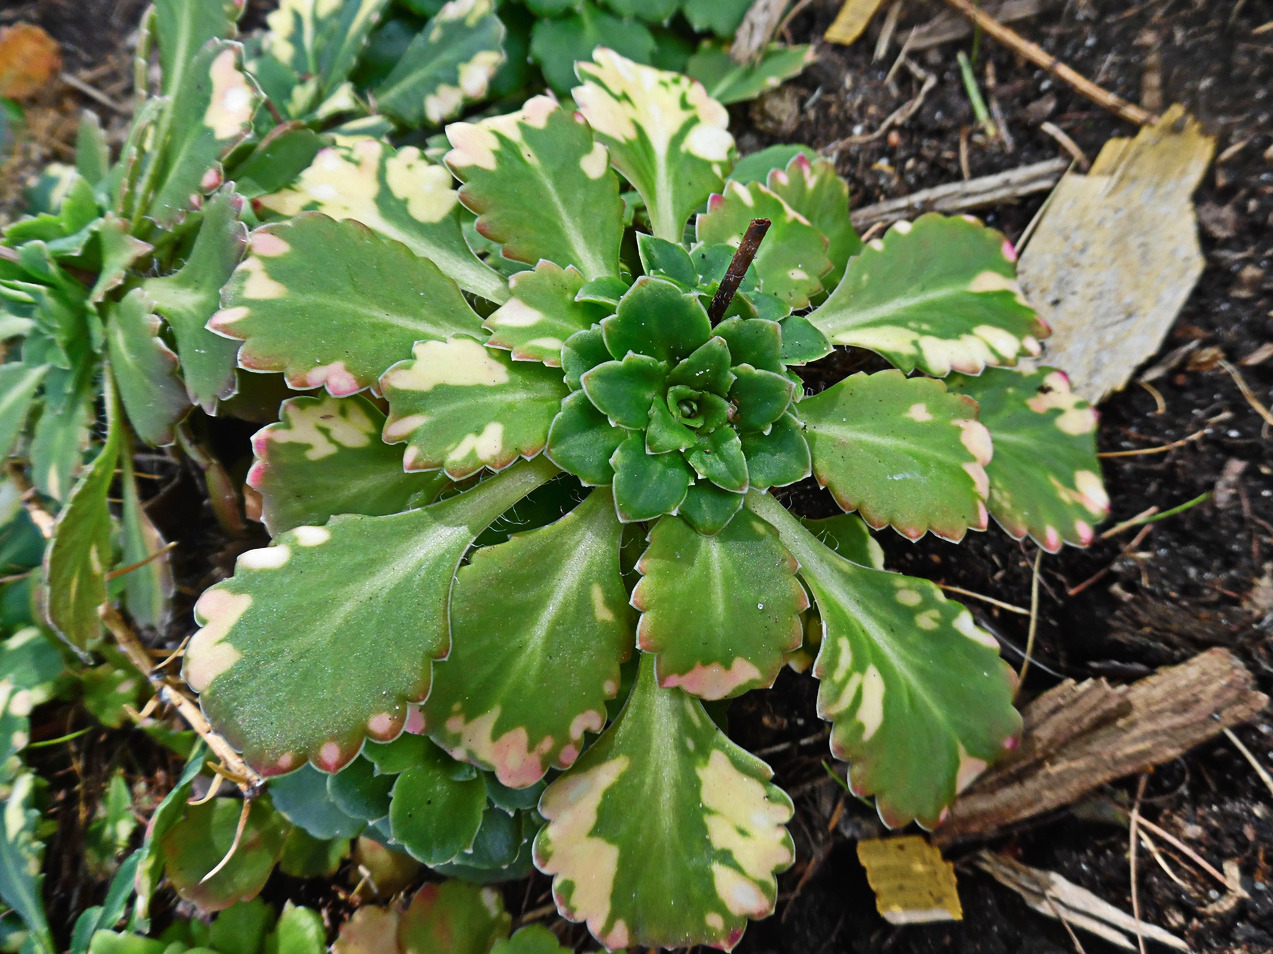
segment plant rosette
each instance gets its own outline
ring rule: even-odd
[[[734,946],[748,921],[773,911],[777,874],[792,864],[791,805],[764,763],[730,741],[702,705],[772,684],[787,657],[800,654],[811,602],[819,620],[818,708],[856,794],[873,797],[886,824],[935,826],[958,791],[1017,740],[1012,674],[992,637],[930,581],[886,572],[866,526],[957,540],[990,519],[1050,550],[1087,542],[1107,507],[1095,454],[1095,415],[1058,372],[1032,364],[1046,329],[1017,288],[1012,245],[975,220],[925,215],[863,245],[849,224],[847,187],[829,162],[800,147],[777,147],[736,163],[725,110],[696,83],[601,50],[580,66],[573,111],[540,96],[513,114],[449,126],[445,169],[412,150],[358,142],[324,150],[292,189],[262,201],[295,214],[254,230],[210,327],[240,342],[241,368],[282,372],[294,387],[327,390],[284,402],[280,421],[257,433],[249,482],[273,545],[241,555],[233,576],[202,595],[184,669],[212,724],[269,777],[312,766],[341,779],[368,741],[384,743],[410,728],[513,792],[543,783],[533,862],[553,877],[557,906],[608,946]],[[873,349],[897,369],[850,376],[811,396],[795,370],[839,345]],[[771,491],[812,476],[849,512],[831,521],[802,521]],[[772,222],[734,294],[711,306],[752,219]],[[460,205],[477,218],[471,243],[458,223]]]

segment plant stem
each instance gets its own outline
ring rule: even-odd
[[[990,115],[979,89],[970,60],[963,51],[958,51],[957,60],[960,68],[962,80],[976,118],[988,137],[993,138],[997,136],[997,129]]]
[[[741,282],[757,253],[760,244],[772,223],[768,218],[758,218],[751,221],[731,261],[708,310],[709,317],[713,326],[721,319],[728,308]]]

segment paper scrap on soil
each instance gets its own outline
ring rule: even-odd
[[[1140,921],[1094,894],[1053,872],[1029,867],[1003,856],[984,851],[975,858],[976,865],[1004,885],[1020,894],[1031,908],[1045,915],[1062,921],[1071,927],[1088,931],[1124,949],[1137,950],[1134,940],[1139,933],[1144,939],[1184,951],[1190,950],[1185,942],[1159,927]]]
[[[894,925],[962,920],[962,912],[953,865],[943,860],[939,851],[920,836],[907,836],[891,838],[863,840],[857,843],[858,858],[866,871],[869,884],[875,893],[878,912]]]
[[[1137,366],[1156,352],[1196,283],[1204,265],[1191,196],[1208,167],[1216,144],[1179,105],[1171,107],[1158,122],[1142,129],[1134,139],[1116,138],[1106,143],[1087,175],[1071,171],[1057,185],[1019,262],[1019,275],[1025,293],[1054,332],[1046,344],[1045,361],[1068,371],[1075,391],[1094,403],[1126,384]]]
[[[883,0],[846,0],[833,22],[823,36],[826,41],[842,45],[851,45],[862,35],[870,21],[883,4]]]

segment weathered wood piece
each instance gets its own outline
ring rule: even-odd
[[[1112,686],[1102,679],[1077,683],[1068,679],[1034,701],[1023,713],[1024,729],[1017,751],[980,778],[953,803],[946,818],[933,833],[933,842],[940,846],[976,837],[985,837],[1015,823],[1070,804],[1099,785],[1173,759],[1225,729],[1251,720],[1266,707],[1269,699],[1254,688],[1252,676],[1231,653],[1215,647],[1178,666],[1166,668],[1129,686]]]

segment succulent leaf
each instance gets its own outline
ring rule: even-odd
[[[480,827],[487,802],[485,785],[480,776],[455,778],[446,755],[432,748],[432,753],[417,764],[406,768],[392,783],[392,799],[388,810],[394,839],[413,857],[427,865],[443,864],[455,858],[472,845]]]
[[[897,222],[881,239],[873,239],[850,262],[844,277],[826,301],[807,317],[834,343],[873,349],[906,373],[916,368],[940,377],[954,370],[975,375],[988,365],[1013,364],[1020,356],[1039,354],[1038,339],[1049,334],[1046,326],[1025,301],[1016,279],[1015,251],[1002,234],[971,219],[926,214],[911,222]]]
[[[720,186],[733,158],[733,138],[727,130],[729,116],[723,106],[711,99],[696,80],[635,63],[604,47],[597,48],[593,63],[580,62],[575,66],[583,85],[573,91],[574,100],[599,141],[609,149],[612,163],[637,190],[649,210],[655,237],[678,243],[690,214]]]
[[[431,954],[436,951],[451,954],[487,954],[497,940],[507,937],[512,918],[505,912],[500,894],[492,888],[451,881],[427,884],[417,893],[404,913],[397,934],[402,954]]]
[[[572,266],[563,268],[549,261],[539,261],[534,269],[514,274],[509,281],[510,299],[484,320],[484,327],[492,333],[486,346],[510,350],[515,361],[539,361],[551,367],[562,367],[562,345],[577,332],[586,331],[603,318],[613,313],[614,308],[579,297],[587,283],[581,273]],[[625,292],[628,286],[617,279]]]
[[[732,317],[720,322],[713,331],[727,342],[734,366],[745,364],[755,368],[780,374],[786,371],[781,359],[782,345],[781,326],[775,321]]]
[[[453,147],[444,157],[448,167],[464,184],[458,193],[465,206],[478,214],[477,231],[500,245],[506,258],[533,264],[544,259],[563,267],[573,265],[589,280],[605,276],[618,276],[619,245],[623,235],[623,209],[617,177],[610,168],[607,149],[595,140],[590,129],[546,95],[531,98],[519,112],[470,123],[452,123],[445,132]]]
[[[642,436],[637,435],[626,438],[609,460],[614,472],[613,486],[617,513],[620,520],[626,523],[652,519],[665,513],[673,513],[685,498],[693,472],[682,456],[676,453],[648,454]]]
[[[336,514],[390,515],[406,509],[420,497],[429,502],[448,482],[443,474],[403,473],[400,449],[384,443],[380,438],[386,417],[372,402],[361,396],[342,398],[300,396],[286,401],[279,408],[280,421],[257,432],[252,439],[256,460],[248,473],[247,484],[259,496],[259,518],[274,535],[304,525],[319,526]]]
[[[1064,542],[1086,547],[1094,538],[1093,526],[1109,514],[1109,498],[1102,484],[1096,446],[1097,412],[1072,390],[1065,374],[1049,367],[1031,371],[988,369],[978,377],[953,376],[947,383],[952,390],[976,399],[980,407],[979,417],[994,439],[994,457],[986,467],[990,489],[988,509],[997,522],[1018,540],[1028,534],[1049,552],[1057,552]]]
[[[784,826],[793,813],[790,799],[770,781],[769,766],[729,741],[706,714],[698,700],[680,690],[658,687],[652,657],[643,655],[639,677],[618,719],[573,767],[547,788],[539,806],[548,823],[535,840],[535,863],[541,871],[554,876],[554,896],[565,917],[586,922],[591,933],[610,950],[634,943],[681,948],[703,943],[729,950],[738,942],[749,917],[763,917],[772,910],[776,897],[775,873],[790,866],[795,852]],[[633,806],[661,805],[656,824]],[[651,859],[677,859],[674,865],[651,863]]]
[[[547,442],[549,427],[567,393],[556,370],[535,363],[515,362],[504,352],[487,348],[473,338],[457,336],[443,341],[423,341],[413,347],[414,358],[392,366],[380,382],[391,409],[383,431],[386,442],[407,442],[402,465],[407,471],[441,469],[456,481],[486,467],[498,471],[509,466],[520,456],[529,459],[540,453]]]
[[[690,486],[685,499],[677,512],[700,534],[714,534],[725,528],[743,506],[744,494],[724,490],[707,481],[698,481]]]
[[[720,427],[698,437],[696,445],[685,454],[685,458],[698,475],[725,490],[740,493],[749,488],[748,468],[739,436],[731,427]]]
[[[224,308],[212,317],[209,327],[225,336],[243,340],[238,363],[247,370],[284,372],[291,387],[302,390],[322,386],[337,397],[376,387],[380,376],[393,364],[409,354],[414,343],[421,340],[442,341],[454,334],[480,335],[480,321],[454,282],[435,265],[395,241],[383,238],[355,220],[337,221],[319,213],[301,213],[287,222],[260,227],[250,236],[248,257],[237,268],[223,294]]]
[[[324,771],[337,771],[355,756],[366,737],[384,740],[396,737],[406,723],[409,703],[421,701],[429,693],[431,662],[446,655],[449,643],[447,606],[452,576],[469,544],[489,523],[556,472],[549,464],[533,462],[515,467],[465,493],[425,508],[391,516],[341,515],[322,527],[299,527],[280,536],[271,547],[240,555],[234,576],[204,593],[194,609],[202,627],[193,637],[184,661],[183,676],[198,693],[209,720],[264,775],[278,775],[298,768],[307,758]]]
[[[606,361],[611,360],[612,356],[605,343],[603,332],[599,324],[588,329],[577,332],[569,337],[562,346],[561,355],[561,363],[564,381],[569,388],[576,389],[580,387],[582,375],[592,368]]]
[[[305,211],[317,211],[337,220],[354,219],[381,235],[404,244],[419,256],[430,260],[463,289],[500,303],[509,296],[503,278],[473,254],[461,231],[459,196],[448,168],[425,158],[414,146],[396,149],[376,138],[361,138],[324,148],[288,187],[257,199],[255,205],[288,218]]]
[[[600,322],[606,347],[613,359],[622,360],[630,351],[674,364],[682,361],[712,337],[712,327],[706,311],[696,295],[683,291],[670,281],[642,275],[620,301],[616,313]]]
[[[656,656],[655,667],[660,687],[678,687],[700,698],[713,700],[772,685],[782,665],[784,654],[799,647],[803,635],[799,614],[810,605],[796,577],[797,564],[768,524],[749,513],[734,518],[715,535],[706,536],[678,517],[662,516],[649,533],[649,546],[636,565],[642,577],[632,593],[632,603],[642,614],[637,631],[639,649]]]
[[[582,389],[596,408],[607,416],[612,424],[632,429],[640,429],[648,423],[651,403],[661,396],[668,368],[665,362],[634,352],[617,361],[608,361],[593,368],[581,377]]]
[[[634,624],[619,566],[620,525],[609,489],[598,487],[572,512],[546,527],[516,535],[498,546],[479,549],[456,577],[451,603],[452,650],[446,661],[435,667],[433,688],[422,710],[430,736],[451,754],[494,771],[502,784],[519,789],[535,783],[550,769],[571,766],[584,746],[584,732],[599,732],[606,722],[605,703],[619,691],[619,666],[632,652]]]
[[[761,183],[756,182],[746,185],[731,181],[726,183],[723,193],[714,195],[708,201],[706,213],[701,213],[696,219],[696,235],[699,241],[709,245],[724,244],[737,248],[752,219],[762,217],[771,220],[771,228],[760,245],[752,264],[763,292],[777,297],[794,310],[807,307],[811,298],[823,290],[821,277],[832,269],[833,263],[827,255],[828,239],[804,217]]]
[[[800,575],[812,592],[824,631],[814,674],[820,679],[818,715],[833,722],[831,748],[836,757],[850,761],[850,786],[859,796],[875,796],[880,817],[892,828],[916,820],[929,829],[939,822],[947,805],[986,765],[1016,745],[1021,719],[1011,705],[1016,676],[1000,658],[995,638],[975,624],[970,613],[929,581],[875,570],[852,563],[827,548],[788,511],[767,495],[752,493],[747,508],[775,526],[783,542],[800,562]]]
[[[614,475],[611,459],[619,447],[629,436],[629,432],[610,423],[606,416],[597,409],[582,391],[574,391],[562,403],[561,410],[550,425],[545,453],[553,463],[576,476],[587,486],[609,485]]]
[[[801,425],[791,413],[786,413],[771,426],[768,432],[741,433],[740,438],[747,461],[750,486],[760,489],[791,484],[808,477],[812,472],[810,449]]]
[[[842,508],[857,511],[874,529],[890,524],[908,538],[917,539],[929,530],[944,539],[958,541],[969,528],[986,529],[988,484],[985,467],[991,459],[991,437],[984,426],[976,421],[976,405],[962,396],[948,393],[943,382],[927,378],[907,378],[898,370],[853,375],[816,396],[806,398],[798,405],[811,452],[814,475],[822,486],[828,487]]]

